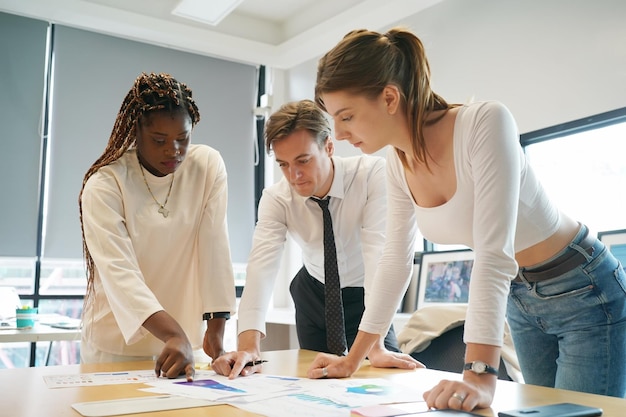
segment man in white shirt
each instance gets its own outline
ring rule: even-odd
[[[322,199],[330,197],[329,206],[332,221],[342,299],[346,340],[348,349],[354,341],[364,309],[364,299],[371,284],[384,242],[386,210],[385,164],[384,158],[364,155],[344,158],[333,156],[334,150],[330,126],[323,112],[309,99],[284,105],[270,117],[266,125],[265,137],[267,153],[274,152],[275,158],[284,176],[279,182],[265,189],[259,203],[257,224],[247,268],[246,283],[238,312],[238,352],[225,353],[214,362],[212,368],[218,373],[229,376],[246,375],[260,370],[260,365],[245,365],[260,358],[260,339],[266,336],[265,321],[287,234],[301,247],[304,265],[291,282],[290,289],[296,312],[296,326],[300,348],[332,353],[327,344],[325,316],[324,228],[322,209],[313,198]],[[379,348],[399,352],[393,326],[384,340],[380,340]]]

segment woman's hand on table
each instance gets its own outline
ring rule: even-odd
[[[484,383],[479,381],[475,382],[452,380],[442,380],[434,387],[430,390],[425,392],[423,397],[429,408],[446,409],[455,409],[467,411],[471,411],[477,408],[486,408],[490,406],[493,400],[495,389],[495,382],[496,378],[486,375]]]

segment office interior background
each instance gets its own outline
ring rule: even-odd
[[[157,15],[176,0],[126,2],[113,0],[27,0],[0,0],[0,77],[3,87],[0,102],[1,141],[0,175],[0,287],[17,287],[22,303],[38,307],[40,312],[80,317],[85,281],[77,200],[85,171],[104,149],[122,99],[140,72],[169,72],[192,88],[202,117],[191,140],[216,147],[224,157],[229,177],[229,232],[238,285],[245,286],[245,265],[255,221],[256,202],[263,186],[275,182],[282,175],[259,141],[257,127],[269,113],[288,101],[313,97],[317,60],[349,30],[362,27],[382,31],[398,24],[409,28],[423,40],[431,64],[433,89],[452,103],[498,99],[508,106],[518,121],[522,143],[542,182],[561,209],[590,226],[592,232],[626,229],[625,203],[626,163],[626,3],[620,0],[514,0],[344,1],[291,2],[303,6],[282,17],[281,31],[274,31],[262,21],[244,26],[265,36],[234,33],[249,16],[233,13],[213,30],[200,23],[183,24],[181,19],[164,21]],[[28,366],[31,352],[42,365],[50,344],[13,343],[0,345],[0,368]],[[299,250],[292,244],[287,244],[272,303],[276,307],[289,307],[288,282],[300,265]],[[78,363],[79,342],[57,342],[52,345],[50,364]],[[339,141],[336,153],[347,156],[360,152]],[[455,249],[422,242],[415,251]],[[303,15],[317,16],[321,21],[306,26]],[[269,1],[267,5],[280,6],[280,1]],[[314,14],[313,3],[322,7]]]

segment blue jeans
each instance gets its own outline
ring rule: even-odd
[[[574,269],[559,276],[535,283],[512,282],[507,309],[507,317],[525,383],[570,390],[619,397],[626,397],[626,299],[626,274],[619,262],[597,239],[591,256],[578,245],[587,231],[584,225],[570,245],[552,259],[556,258],[563,252],[576,249],[585,254],[586,261]]]

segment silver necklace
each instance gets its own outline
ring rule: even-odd
[[[138,156],[138,160],[143,179],[146,186],[155,203],[159,206],[158,212],[165,218],[167,218],[170,212],[165,207],[167,204],[172,188],[175,173],[172,174],[172,178],[166,198],[163,204],[158,201],[154,195],[146,179],[143,167]]]

